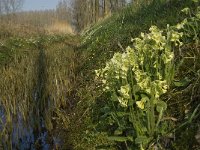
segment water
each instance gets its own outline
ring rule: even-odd
[[[61,129],[57,130],[58,126],[66,129],[69,122],[67,112],[71,109],[72,103],[69,99],[72,89],[75,84],[74,64],[74,58],[76,58],[73,48],[62,43],[57,45],[48,45],[48,50],[44,50],[43,43],[39,42],[37,47],[32,47],[24,53],[16,56],[13,61],[0,71],[1,76],[0,79],[0,132],[3,136],[3,140],[0,143],[0,150],[3,144],[3,149],[8,150],[12,149],[21,150],[40,150],[55,149],[64,145],[62,140],[58,138],[62,134],[63,134]],[[10,113],[11,119],[10,123],[7,119]]]
[[[43,150],[47,150],[52,149],[58,145],[60,145],[60,140],[58,139],[49,132],[48,131],[45,126],[45,111],[48,111],[50,97],[45,96],[50,94],[46,94],[46,82],[47,78],[45,54],[43,49],[39,47],[40,49],[39,55],[38,59],[36,63],[37,65],[36,70],[37,74],[36,79],[37,77],[37,83],[35,88],[33,88],[32,100],[34,101],[34,106],[32,111],[30,111],[28,115],[29,115],[27,120],[24,120],[22,114],[19,110],[17,115],[12,115],[11,113],[12,120],[11,125],[5,123],[7,122],[5,114],[5,110],[2,106],[1,101],[2,103],[2,99],[0,99],[0,131],[5,133],[4,134],[3,139],[0,144],[4,145],[3,146],[3,149],[8,150],[12,149],[17,150],[36,150],[38,149]],[[42,104],[44,101],[45,105]],[[11,147],[9,146],[12,145]]]

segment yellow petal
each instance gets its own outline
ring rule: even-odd
[[[136,102],[137,106],[141,109],[144,109],[144,102],[142,101],[138,101]]]

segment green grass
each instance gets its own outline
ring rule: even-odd
[[[82,61],[78,67],[78,70],[82,70],[78,74],[80,79],[79,95],[80,101],[76,108],[78,117],[82,116],[81,123],[82,124],[76,132],[76,134],[80,137],[71,139],[72,143],[79,143],[76,141],[82,141],[83,144],[79,147],[83,146],[91,149],[100,145],[105,145],[110,142],[101,141],[93,135],[94,131],[98,134],[97,130],[99,129],[101,109],[103,107],[108,96],[102,94],[98,87],[99,83],[95,79],[95,75],[94,70],[105,67],[105,62],[112,57],[115,52],[123,52],[126,47],[132,44],[130,39],[137,37],[142,32],[148,32],[149,26],[155,25],[162,29],[166,28],[167,24],[175,25],[186,17],[181,11],[184,7],[195,8],[195,4],[189,0],[170,0],[168,1],[154,1],[148,5],[135,5],[124,8],[121,12],[114,14],[110,17],[103,20],[95,24],[83,31],[81,35],[82,41],[78,51]],[[200,68],[197,60],[196,63],[192,60],[184,60],[184,62],[180,64],[180,60],[177,56],[176,63],[180,65],[179,69],[176,72],[176,78],[178,81],[183,80],[184,76],[192,77],[192,81],[187,85],[180,87],[172,86],[170,92],[162,97],[163,99],[168,101],[169,107],[167,115],[178,118],[178,122],[173,122],[171,126],[180,126],[186,119],[186,115],[190,116],[199,102],[196,101],[199,99],[197,85],[199,85],[198,75],[193,76],[192,72],[197,72]],[[194,119],[194,127],[190,128],[195,130],[190,130],[188,125],[178,130],[176,136],[177,140],[173,144],[173,149],[187,149],[197,144],[194,138],[195,131],[198,125],[198,121]],[[198,49],[193,48],[194,44],[189,45],[184,48],[184,55],[182,57],[195,55],[198,61],[200,57],[197,53]],[[190,139],[194,139],[188,145],[187,140],[181,135],[190,135]],[[119,145],[112,147],[115,149],[120,149],[124,146],[119,144]],[[196,98],[189,103],[193,94],[196,93]],[[82,140],[84,136],[89,138],[86,140]],[[188,115],[183,111],[189,111]],[[105,130],[111,130],[105,127],[104,127]],[[186,142],[181,144],[181,140]],[[87,129],[87,134],[84,134]],[[193,66],[192,69],[189,64]],[[188,107],[184,108],[186,104]],[[192,48],[195,51],[191,51]],[[185,130],[186,127],[189,130]],[[92,141],[94,142],[87,142]]]
[[[6,62],[10,60],[7,60],[10,58],[11,54],[12,54],[11,49],[10,49],[2,43],[0,43],[1,44],[0,47],[0,65],[2,65],[6,63]]]
[[[84,50],[85,54],[88,58],[84,65],[85,67],[93,69],[94,65],[94,61],[96,66],[101,66],[104,61],[112,57],[114,52],[123,50],[117,45],[121,44],[125,49],[126,46],[131,44],[131,38],[137,37],[141,32],[147,32],[151,25],[156,25],[160,28],[166,28],[167,24],[174,25],[185,17],[181,14],[181,10],[186,7],[194,7],[194,5],[191,1],[185,0],[171,0],[168,2],[164,2],[160,3],[155,1],[149,5],[145,6],[141,5],[142,6],[129,6],[120,12],[115,14],[109,18],[95,25],[88,30],[82,33],[83,41],[82,45],[81,45]]]

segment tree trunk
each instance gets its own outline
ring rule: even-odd
[[[104,0],[104,16],[108,15],[110,10],[110,5],[109,0]]]
[[[99,0],[95,0],[95,22],[97,22],[99,18]]]

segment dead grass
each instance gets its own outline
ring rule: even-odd
[[[45,29],[47,32],[47,33],[52,34],[70,34],[74,35],[75,33],[75,32],[70,24],[65,22],[56,22],[51,25],[46,26]]]
[[[0,94],[1,104],[0,104],[4,114],[4,122],[1,122],[0,125],[1,127],[4,123],[3,129],[1,131],[0,139],[3,138],[6,143],[5,144],[9,146],[8,142],[11,141],[10,137],[8,136],[12,131],[13,122],[18,123],[19,118],[20,118],[25,121],[27,120],[29,115],[32,113],[33,103],[32,91],[36,82],[35,77],[34,79],[35,71],[34,73],[35,69],[34,70],[36,60],[38,53],[36,50],[31,49],[30,51],[25,51],[21,50],[20,52],[14,54],[13,61],[8,64],[2,68],[1,68],[0,72],[1,76],[0,81]],[[23,133],[19,125],[16,129],[18,131],[16,135],[17,137],[24,134]],[[1,118],[0,121],[2,121]]]
[[[35,36],[39,34],[44,34],[45,32],[44,28],[38,26],[38,27],[26,24],[17,24],[13,22],[9,21],[11,22],[1,22],[0,25],[0,39],[2,39],[10,37],[26,37]]]

